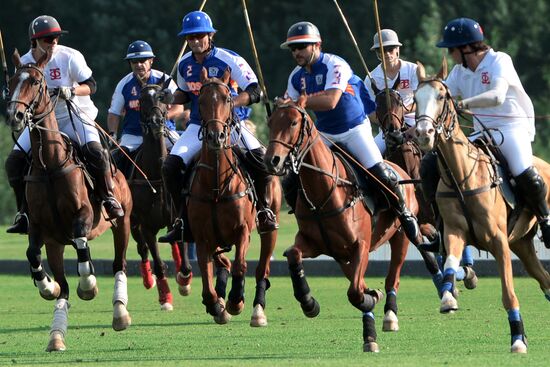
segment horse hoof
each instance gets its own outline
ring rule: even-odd
[[[173,311],[173,305],[170,303],[167,302],[163,304],[162,303],[160,307],[161,311]]]
[[[98,293],[98,287],[96,286],[89,290],[84,290],[80,287],[79,283],[77,289],[77,294],[80,299],[88,301],[94,299]]]
[[[51,292],[46,289],[39,292],[41,297],[46,300],[53,300],[58,298],[60,294],[60,287],[58,283],[54,281],[53,284],[54,282],[53,290],[51,290]]]
[[[188,296],[191,292],[191,288],[192,272],[187,276],[180,272],[178,272],[176,276],[176,281],[178,285],[178,289],[181,296]]]
[[[228,300],[226,307],[227,308],[225,308],[228,313],[235,316],[236,315],[238,315],[243,311],[244,307],[244,300],[242,300],[236,304],[234,303],[230,300]]]
[[[305,316],[309,318],[313,318],[319,315],[320,311],[320,306],[318,302],[312,297],[311,298],[310,302],[309,302],[305,304],[301,304],[301,307]]]
[[[394,331],[398,331],[399,330],[398,319],[396,315],[392,310],[388,310],[385,315],[383,321],[383,326],[382,330],[386,332]]]
[[[251,328],[252,327],[263,327],[267,326],[267,320],[263,307],[259,304],[258,304],[254,307],[250,323]]]
[[[449,291],[444,291],[441,299],[440,312],[441,313],[452,313],[457,310],[458,310],[458,305],[457,301]]]
[[[65,351],[66,349],[66,345],[65,345],[63,336],[59,333],[55,332],[51,334],[50,339],[48,345],[46,349],[46,352],[50,352]]]
[[[518,339],[512,344],[511,348],[511,352],[514,353],[519,353],[526,354],[527,352],[527,346],[524,342],[523,340]]]
[[[132,321],[129,313],[127,310],[125,305],[120,302],[116,302],[114,306],[114,312],[113,317],[112,326],[115,331],[121,331],[126,329],[130,326]]]
[[[465,274],[463,281],[465,288],[469,289],[473,289],[477,288],[478,278],[474,270],[474,269],[469,266],[465,266],[464,268]]]
[[[366,342],[365,344],[364,342],[363,351],[366,352],[370,352],[377,353],[380,351],[379,348],[378,344],[375,342]]]

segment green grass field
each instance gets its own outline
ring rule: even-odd
[[[112,278],[99,277],[100,292],[96,300],[88,302],[78,299],[75,293],[71,301],[66,352],[50,354],[45,352],[54,303],[42,300],[28,276],[0,276],[0,365],[36,365],[159,366],[319,366],[548,366],[550,355],[550,320],[547,316],[550,307],[533,280],[524,277],[515,280],[529,342],[529,352],[526,356],[509,354],[509,330],[506,314],[501,306],[499,281],[494,278],[481,279],[478,288],[472,291],[462,291],[459,300],[461,309],[454,315],[441,315],[438,311],[439,303],[430,280],[410,277],[403,278],[398,299],[401,331],[394,333],[381,333],[382,304],[376,307],[378,338],[381,350],[379,354],[362,353],[361,314],[346,301],[347,282],[342,278],[309,278],[311,289],[321,306],[321,313],[316,319],[306,319],[292,295],[291,283],[288,278],[273,278],[267,301],[268,327],[259,329],[249,327],[254,281],[247,282],[247,304],[243,313],[226,325],[216,325],[205,312],[200,300],[199,281],[195,282],[193,292],[187,299],[175,294],[174,312],[161,312],[156,301],[156,290],[145,291],[138,276],[129,278],[129,308],[134,323],[127,331],[115,332],[111,329],[112,305]],[[369,287],[383,287],[382,278],[369,279]],[[70,284],[74,289],[77,278],[70,278]]]
[[[27,237],[22,235],[5,233],[6,226],[0,226],[0,259],[9,259],[26,260],[25,252],[27,247]],[[284,250],[293,244],[295,235],[297,231],[297,227],[295,219],[293,215],[289,215],[285,212],[281,212],[279,234],[278,232],[277,246],[274,255],[276,259],[282,259]],[[97,259],[112,259],[114,253],[111,230],[90,242],[91,254],[92,258]],[[251,244],[247,255],[247,259],[258,259],[260,252],[260,239],[258,234],[255,230],[251,235]],[[130,238],[127,255],[127,260],[136,260],[140,259],[136,249],[136,244],[132,237]],[[162,258],[169,261],[171,258],[170,246],[167,244],[159,244]],[[66,252],[66,258],[71,259],[76,259],[76,251],[69,248]],[[156,237],[164,234],[166,230],[162,229]]]

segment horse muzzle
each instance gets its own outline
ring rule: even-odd
[[[25,112],[18,110],[14,109],[14,111],[9,111],[8,109],[8,114],[7,118],[6,123],[14,132],[18,132],[22,130],[23,130],[26,125],[26,116]]]
[[[224,148],[225,142],[227,138],[227,134],[223,131],[209,131],[206,138],[207,140],[208,148],[211,150],[220,150]]]
[[[421,150],[426,151],[432,150],[434,148],[435,134],[435,130],[432,123],[428,121],[424,120],[418,120],[415,130],[415,139]]]
[[[273,174],[280,174],[284,173],[285,169],[285,158],[279,155],[271,153],[270,154],[269,149],[264,158],[264,162],[269,172]]]

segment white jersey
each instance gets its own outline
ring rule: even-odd
[[[393,86],[399,75],[400,83],[397,90],[401,97],[405,106],[413,105],[414,99],[414,91],[418,88],[417,65],[413,63],[404,60],[400,60],[400,64],[401,64],[399,72],[393,79],[387,79],[387,84],[390,89]],[[381,63],[370,73],[375,82],[377,89],[381,90],[385,89],[384,74]],[[405,117],[405,122],[410,126],[415,126],[415,112],[410,112]],[[372,96],[376,96],[371,85],[371,81],[367,75],[364,81],[365,85]]]
[[[472,97],[491,90],[493,81],[499,78],[504,78],[509,85],[504,103],[495,107],[479,108],[471,108],[472,112],[477,115],[473,122],[475,131],[481,131],[482,127],[477,119],[481,120],[484,125],[489,128],[497,128],[503,130],[514,130],[523,129],[527,131],[532,142],[535,134],[534,117],[534,107],[523,87],[509,55],[490,49],[477,67],[475,71],[465,68],[461,65],[455,65],[448,77],[446,83],[453,97],[460,96],[464,99]]]
[[[82,54],[77,50],[61,45],[57,45],[54,49],[53,54],[51,59],[44,68],[44,74],[46,81],[47,87],[51,90],[57,87],[77,87],[79,83],[89,79],[92,75],[92,71],[88,66]],[[97,117],[98,111],[91,99],[90,96],[75,96],[72,100],[86,116],[89,120],[93,120]],[[68,117],[67,104],[60,100],[55,110],[57,120],[63,120]],[[23,64],[28,63],[37,63],[30,50],[20,58]]]

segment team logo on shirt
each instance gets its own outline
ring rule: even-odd
[[[322,85],[323,83],[323,79],[324,79],[322,74],[318,74],[315,76],[316,84],[318,85]]]
[[[219,72],[219,68],[217,67],[209,67],[208,70],[209,77],[217,77]]]
[[[56,80],[61,79],[61,75],[60,68],[53,68],[49,70],[49,73],[51,80]]]
[[[410,81],[407,79],[403,79],[405,80],[401,80],[400,85],[400,89],[408,89],[410,86]]]
[[[489,72],[482,72],[481,75],[481,83],[484,84],[490,84]]]

